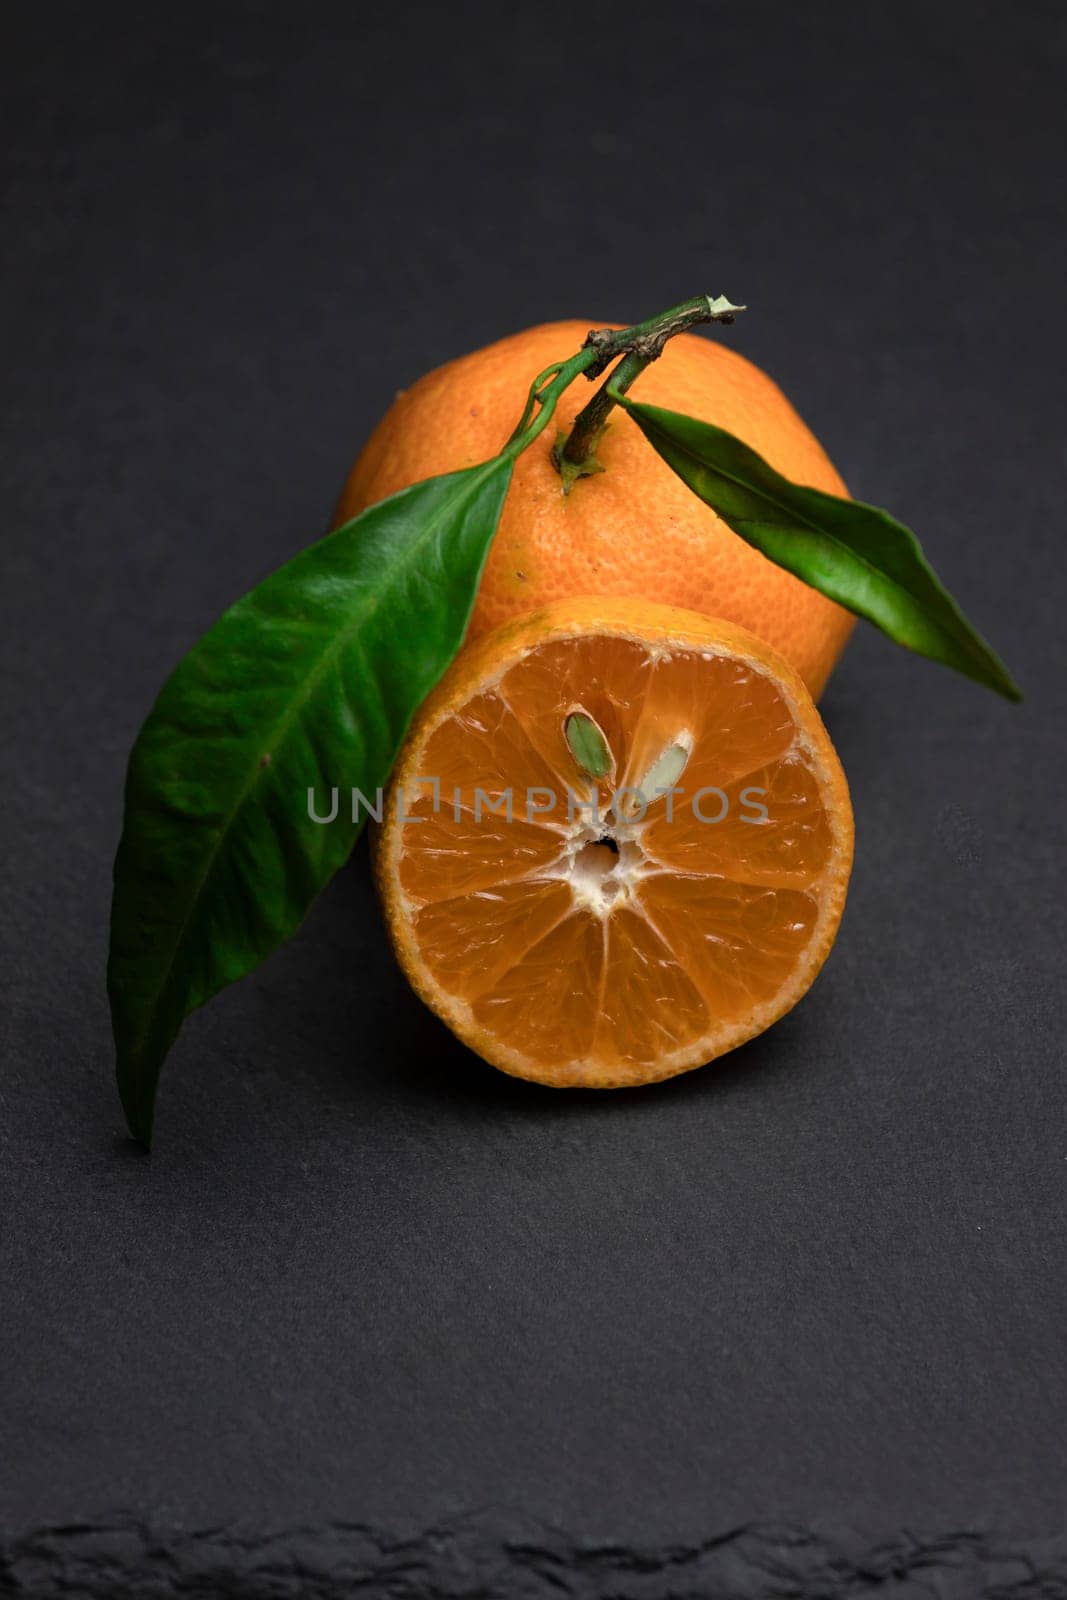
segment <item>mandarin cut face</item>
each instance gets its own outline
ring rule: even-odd
[[[543,642],[505,665],[435,724],[418,751],[418,777],[404,780],[395,798],[406,820],[392,829],[396,884],[425,991],[441,996],[460,1032],[492,1040],[512,1070],[550,1082],[640,1082],[711,1056],[758,1031],[841,912],[840,870],[846,843],[826,797],[822,758],[781,684],[757,663],[715,650],[658,646],[614,635],[588,634]]]

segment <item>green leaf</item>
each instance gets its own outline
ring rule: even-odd
[[[124,828],[115,865],[108,977],[120,1092],[132,1134],[149,1144],[159,1071],[186,1015],[226,985],[244,976],[297,928],[315,897],[349,855],[366,815],[352,819],[353,786],[371,801],[386,780],[413,713],[452,659],[462,640],[510,479],[511,461],[501,459],[419,483],[370,509],[288,563],[230,608],[182,661],[164,687],[137,740],[128,767]],[[319,816],[329,816],[333,788],[339,789],[337,818],[318,824],[309,814],[309,789]]]
[[[873,622],[899,644],[949,666],[1014,701],[1022,697],[1003,663],[967,620],[926,559],[915,534],[880,509],[792,483],[772,469],[763,458],[727,431],[682,414],[636,402],[609,391],[633,418],[653,446],[685,483],[746,541],[771,560],[847,608]]]

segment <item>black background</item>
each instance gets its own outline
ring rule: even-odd
[[[284,1572],[331,1564],[345,1539],[369,1538],[365,1593],[457,1593],[496,1541],[531,1583],[529,1527],[556,1550],[575,1593],[708,1593],[671,1567],[758,1522],[876,1545],[921,1536],[1017,1542],[1064,1533],[1063,1037],[1065,249],[1061,207],[1067,29],[1055,4],[946,6],[354,7],[10,7],[4,70],[6,439],[3,452],[3,1070],[0,1082],[0,1584],[45,1594],[84,1524],[151,1525],[173,1565],[192,1531],[212,1529],[237,1564],[270,1531]],[[793,1015],[724,1063],[650,1092],[558,1095],[494,1075],[412,1000],[385,947],[361,849],[291,944],[187,1025],[164,1080],[151,1159],[128,1144],[114,1090],[104,976],[110,879],[127,749],[165,673],[226,604],[323,529],[351,457],[394,392],[430,366],[521,326],[562,316],[630,321],[705,289],[752,307],[727,337],[782,382],[858,494],[904,517],[1025,688],[1018,709],[860,629],[822,704],[854,791],[858,854],[845,924],[824,975]],[[647,1552],[625,1581],[583,1569],[590,1547]],[[379,1576],[388,1541],[404,1540],[421,1578]],[[120,1534],[112,1593],[152,1548]],[[526,1593],[512,1571],[476,1592]]]

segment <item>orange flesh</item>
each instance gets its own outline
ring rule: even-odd
[[[845,788],[827,741],[818,749],[774,678],[752,662],[707,650],[656,646],[608,633],[540,642],[433,727],[419,754],[417,773],[440,782],[436,797],[428,782],[402,784],[407,823],[395,830],[396,882],[409,932],[408,966],[418,969],[425,998],[441,997],[466,1024],[459,1030],[506,1069],[552,1082],[638,1083],[707,1060],[764,1027],[805,992],[832,940],[847,878],[852,826],[831,815]],[[578,707],[599,725],[615,759],[615,771],[598,784],[582,772],[564,736],[565,719]],[[666,752],[674,749],[685,763],[674,799],[651,799],[642,819],[611,808],[620,785],[636,790]],[[797,992],[781,1001],[803,966],[812,968]],[[504,808],[511,790],[511,820],[489,807]],[[597,816],[576,809],[596,799]],[[826,777],[827,750],[838,778]]]

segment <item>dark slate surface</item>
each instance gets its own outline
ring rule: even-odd
[[[770,7],[612,8],[350,7],[11,7],[5,60],[6,266],[3,649],[6,693],[0,1121],[0,1589],[18,1595],[719,1595],[1040,1596],[1065,1593],[1063,955],[1064,571],[1063,22],[1055,6]],[[649,1093],[558,1096],[493,1075],[412,1002],[383,945],[362,855],[335,883],[294,943],[190,1024],[169,1066],[150,1160],[127,1144],[114,1091],[102,971],[125,752],[165,672],[226,603],[322,529],[350,456],[394,391],[430,365],[520,325],[560,315],[635,318],[704,288],[753,307],[729,337],[783,381],[858,492],[914,522],[965,605],[996,640],[1028,693],[1017,710],[863,632],[830,688],[824,710],[855,790],[859,853],[845,925],[824,976],[796,1013],[725,1064]]]

